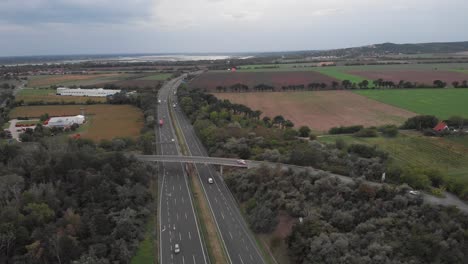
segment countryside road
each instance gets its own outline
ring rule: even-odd
[[[159,168],[159,218],[160,244],[159,253],[160,264],[196,264],[209,263],[208,255],[200,237],[200,229],[196,220],[191,194],[189,190],[187,179],[182,163],[160,163]],[[173,128],[169,119],[168,104],[164,102],[167,98],[172,87],[179,85],[181,78],[176,78],[166,83],[160,91],[158,96],[162,103],[158,105],[158,120],[163,119],[165,120],[163,127],[158,126],[155,128],[157,143],[157,153],[161,155],[180,155],[177,143],[177,141],[173,142],[172,139],[176,139]],[[174,250],[175,243],[180,245],[180,253],[176,254]]]

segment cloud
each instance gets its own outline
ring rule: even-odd
[[[25,54],[124,52],[167,52],[184,51],[188,52],[259,51],[308,49],[323,49],[370,44],[389,41],[398,42],[446,41],[468,39],[468,31],[459,30],[468,26],[465,13],[468,8],[468,2],[464,0],[446,0],[442,2],[436,0],[293,0],[94,0],[0,0],[0,55]],[[433,19],[436,17],[448,17],[451,19]],[[34,46],[30,43],[42,43]]]

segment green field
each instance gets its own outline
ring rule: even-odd
[[[434,115],[440,118],[445,119],[455,115],[466,117],[468,117],[468,89],[400,89],[396,90],[360,90],[355,92],[359,94],[381,102],[409,110],[416,113]]]
[[[157,74],[148,76],[138,79],[139,80],[166,80],[172,76],[172,74],[168,73],[161,73]]]
[[[437,169],[441,171],[449,177],[463,181],[468,185],[468,136],[462,137],[455,137],[437,138],[427,137],[414,133],[406,133],[394,138],[386,138],[382,137],[372,138],[359,138],[351,136],[334,136],[332,135],[319,137],[318,140],[325,143],[334,143],[339,137],[349,144],[354,143],[359,143],[371,145],[376,145],[381,149],[389,153],[396,163],[401,165],[418,166]]]
[[[359,76],[358,76],[346,73],[342,70],[336,67],[321,67],[314,69],[314,70],[325,75],[335,78],[339,80],[348,80],[354,83],[358,83],[366,79]],[[371,81],[369,81],[369,87],[373,87],[373,85]]]
[[[106,102],[106,98],[102,97],[95,97],[73,96],[60,96],[56,95],[56,90],[48,88],[33,89],[29,88],[25,88],[20,91],[15,98],[15,101],[23,101],[24,103],[28,103],[42,101],[46,103],[50,103],[55,102],[62,103],[60,102],[69,103],[73,102],[76,103],[85,103],[88,101],[102,102]]]

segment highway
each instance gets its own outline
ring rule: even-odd
[[[195,164],[204,192],[213,215],[223,244],[227,251],[228,259],[229,263],[250,264],[258,264],[265,263],[255,240],[238,208],[236,201],[222,178],[212,165],[211,164]],[[190,122],[178,106],[174,108],[175,115],[175,119],[182,131],[184,139],[188,146],[190,156],[201,156],[208,157],[207,152],[196,134]],[[176,93],[176,86],[171,93],[171,101],[177,102]],[[207,183],[210,177],[214,179],[214,184]]]
[[[159,166],[159,210],[159,219],[160,241],[159,256],[161,264],[187,264],[191,263],[195,264],[210,263],[207,253],[200,236],[200,229],[197,222],[193,206],[191,193],[189,190],[187,179],[182,163],[167,163],[161,162]],[[156,147],[158,155],[180,155],[173,127],[169,119],[168,104],[163,102],[169,95],[169,91],[175,86],[179,85],[181,78],[176,78],[165,84],[161,89],[158,96],[162,101],[157,108],[158,120],[163,119],[165,124],[161,127],[158,125],[155,129],[157,143]],[[175,243],[180,245],[180,253],[176,254],[174,250]]]

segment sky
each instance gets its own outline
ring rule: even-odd
[[[256,52],[329,49],[357,46],[387,42],[407,43],[462,41],[468,40],[467,20],[468,1],[463,0],[268,0],[0,0],[0,56],[83,54],[209,52],[217,53],[230,52]]]

